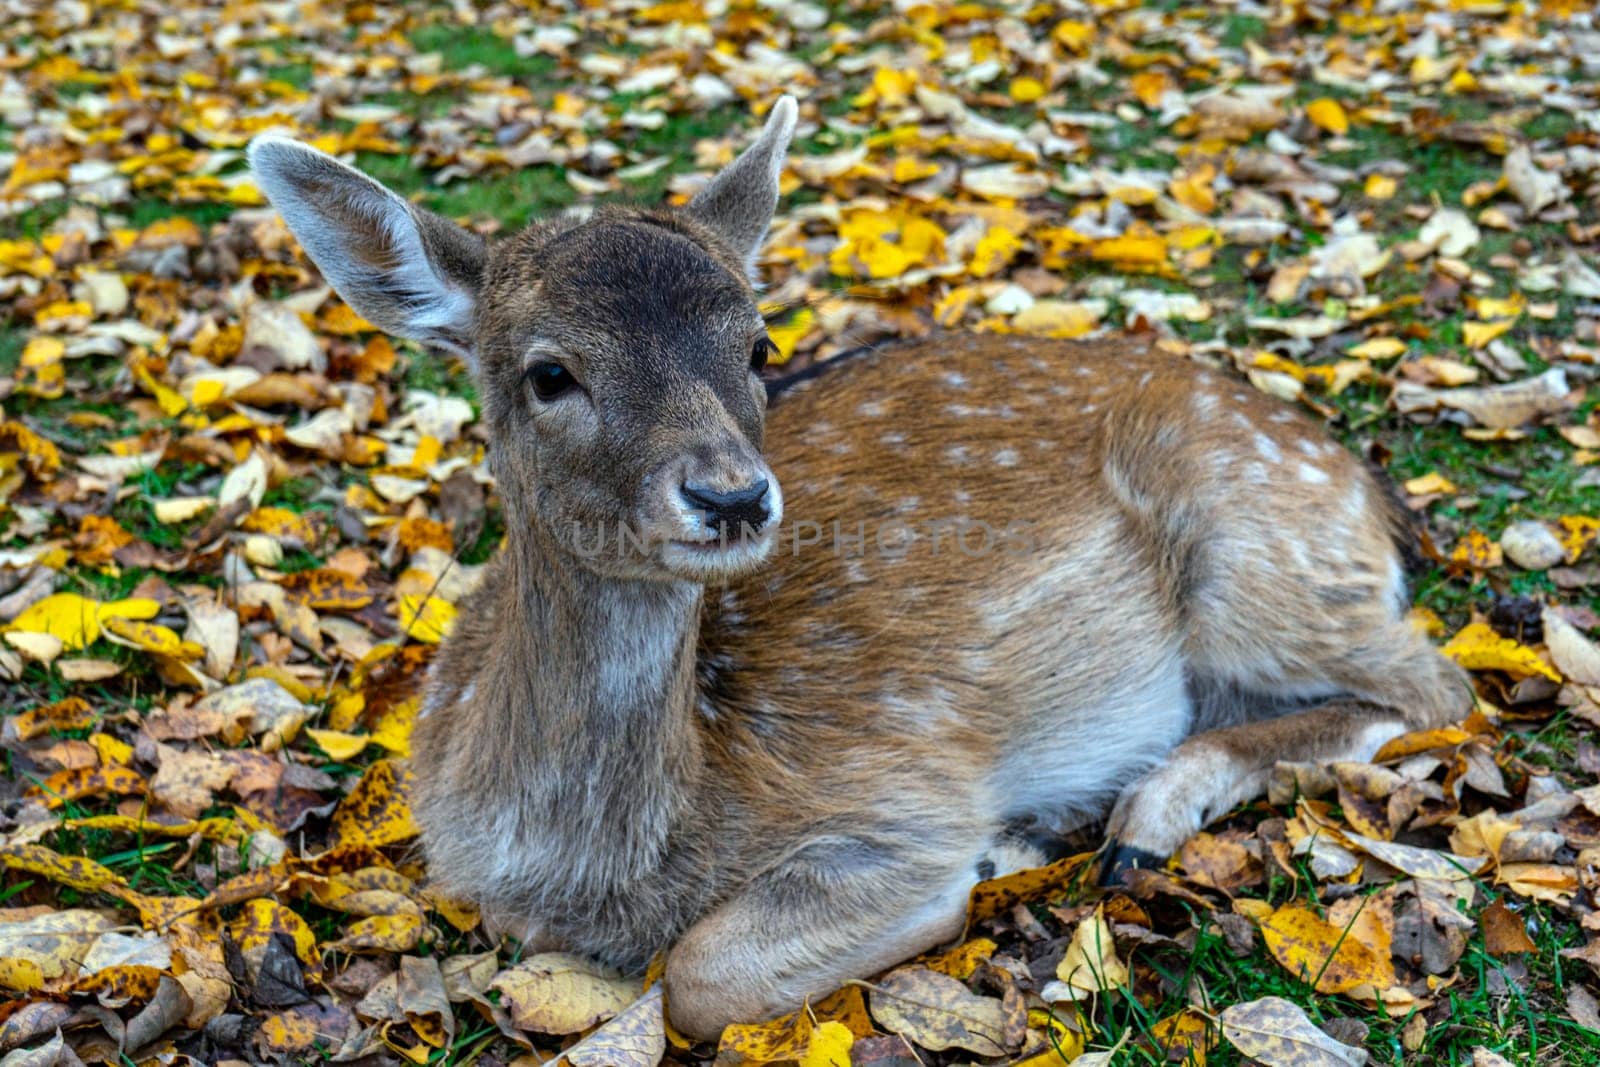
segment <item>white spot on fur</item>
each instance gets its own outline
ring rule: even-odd
[[[1325,484],[1330,480],[1329,475],[1321,469],[1303,462],[1298,465],[1298,474],[1301,481],[1313,484]]]
[[[1019,461],[1019,456],[1015,449],[1009,448],[1003,448],[996,451],[994,455],[994,462],[1001,467],[1015,467]]]
[[[1195,411],[1202,416],[1207,416],[1215,412],[1218,402],[1216,395],[1210,392],[1202,391],[1194,395],[1192,402]]]
[[[951,463],[957,465],[963,465],[971,462],[970,451],[966,445],[954,444],[946,447],[944,453],[947,460]]]
[[[868,418],[882,417],[886,411],[886,404],[880,400],[872,400],[864,402],[858,406],[857,411],[860,416]]]
[[[964,388],[967,384],[967,378],[959,372],[951,371],[946,373],[942,376],[945,383],[952,388]]]
[[[1254,441],[1257,452],[1266,460],[1273,463],[1281,463],[1283,456],[1281,450],[1275,441],[1264,433],[1256,432]]]

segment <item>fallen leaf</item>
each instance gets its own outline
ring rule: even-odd
[[[917,1045],[935,1051],[958,1048],[985,1056],[1005,1055],[1003,1002],[974,994],[960,981],[920,966],[897,969],[877,981],[870,994],[871,1017],[884,1029],[903,1036]]]
[[[1366,1052],[1342,1044],[1316,1027],[1299,1007],[1282,998],[1270,996],[1224,1009],[1220,1014],[1223,1036],[1240,1052],[1270,1067],[1361,1067],[1369,1060]]]
[[[581,958],[563,953],[539,953],[503,971],[489,984],[491,989],[499,992],[517,1028],[553,1034],[570,1034],[586,1030],[623,1012],[639,995],[638,985]]]

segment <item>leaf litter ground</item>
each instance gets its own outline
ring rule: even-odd
[[[1600,1063],[1600,746],[1600,598],[1600,220],[1600,38],[1589,3],[1216,4],[729,3],[724,0],[478,5],[17,1],[0,29],[0,391],[0,672],[6,680],[0,808],[0,1054],[7,1063],[360,1062],[646,1064],[1106,1064]],[[469,382],[458,367],[378,334],[329,294],[249,181],[240,150],[256,131],[281,127],[350,158],[422,203],[496,233],[538,214],[610,198],[680,199],[735,151],[779,91],[802,98],[801,133],[763,265],[782,362],[792,369],[877,340],[947,328],[1071,337],[1128,330],[1320,414],[1348,445],[1388,467],[1431,530],[1415,615],[1474,676],[1480,706],[1465,724],[1393,741],[1371,764],[1280,765],[1266,797],[1233,812],[1118,893],[1093,890],[1085,856],[979,886],[963,944],[855,985],[778,1023],[732,1029],[713,1050],[666,1032],[656,991],[560,954],[527,955],[488,936],[470,908],[431,893],[412,844],[405,761],[421,673],[502,532]]]

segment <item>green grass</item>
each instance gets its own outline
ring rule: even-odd
[[[454,26],[436,22],[418,29],[411,34],[411,43],[422,53],[436,52],[440,54],[447,69],[458,71],[479,68],[488,74],[508,77],[520,83],[549,84],[558,67],[557,61],[543,53],[525,57],[518,56],[511,41],[481,27]]]

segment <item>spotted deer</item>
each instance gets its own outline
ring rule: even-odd
[[[1200,826],[1259,792],[1274,761],[1369,758],[1387,739],[1464,714],[1472,698],[1462,675],[1409,624],[1401,548],[1413,536],[1405,512],[1380,480],[1308,418],[1226,374],[1121,337],[1083,344],[1011,336],[944,334],[882,347],[771,382],[760,373],[772,349],[750,278],[774,209],[798,108],[789,97],[772,106],[761,137],[678,211],[604,206],[585,218],[550,218],[494,244],[413,205],[356,170],[295,141],[264,135],[249,150],[256,179],[332,286],[373,324],[467,358],[476,374],[507,538],[438,654],[414,736],[415,808],[433,879],[536,947],[568,949],[636,973],[662,951],[670,1019],[686,1034],[711,1039],[729,1022],[764,1019],[958,936],[974,881],[1018,856],[1017,839],[1109,822],[1106,871],[1160,862]]]

